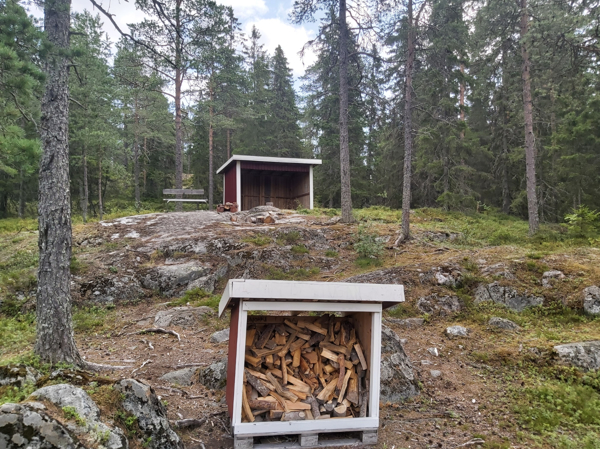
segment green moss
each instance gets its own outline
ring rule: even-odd
[[[309,252],[308,248],[305,245],[301,244],[302,245],[298,245],[292,246],[291,251],[292,253],[297,254],[308,254]]]
[[[264,246],[272,242],[272,238],[266,235],[260,234],[258,234],[251,237],[246,237],[241,240],[248,243],[251,243],[257,246]]]
[[[220,302],[220,297],[216,295],[213,295],[200,288],[195,288],[185,292],[183,296],[170,302],[168,306],[180,306],[189,304],[195,307],[204,306],[210,307],[217,310]]]
[[[325,255],[326,257],[337,258],[339,254],[336,251],[332,250],[327,250],[325,253]]]

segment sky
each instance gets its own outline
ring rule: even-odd
[[[241,23],[242,30],[247,37],[254,24],[260,30],[265,50],[272,55],[277,45],[281,46],[296,79],[304,74],[305,68],[314,62],[316,56],[311,52],[307,52],[303,59],[298,54],[305,43],[316,36],[317,26],[313,23],[298,25],[291,24],[288,18],[294,0],[216,0],[219,3],[233,7],[235,15]],[[115,20],[123,31],[127,30],[127,24],[140,21],[143,17],[135,8],[133,0],[100,0],[101,4],[115,16]],[[72,12],[81,12],[86,9],[94,12],[93,6],[89,0],[72,0]],[[104,29],[114,43],[118,40],[119,34],[107,19],[103,16]],[[35,16],[41,17],[42,11],[31,11]]]

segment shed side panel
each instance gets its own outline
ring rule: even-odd
[[[228,346],[228,360],[227,371],[226,394],[226,401],[230,418],[233,418],[233,409],[235,390],[235,379],[236,359],[238,336],[238,325],[240,309],[240,304],[238,300],[231,310],[230,331]],[[245,339],[245,335],[240,337]]]
[[[225,202],[229,202],[232,203],[236,202],[237,185],[236,184],[236,165],[232,164],[228,169],[225,174]]]

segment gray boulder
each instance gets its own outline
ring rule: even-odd
[[[387,321],[400,325],[401,327],[410,328],[420,327],[420,326],[424,325],[424,319],[422,318],[411,318],[401,319],[391,318],[387,318]]]
[[[159,378],[170,383],[179,385],[184,386],[188,386],[192,385],[196,371],[198,371],[198,367],[191,367],[167,373]]]
[[[445,329],[445,333],[447,336],[451,338],[456,337],[467,337],[468,335],[468,329],[462,326],[451,326]]]
[[[504,305],[510,309],[517,312],[521,312],[529,307],[539,306],[543,304],[544,298],[517,292],[517,290],[511,287],[498,285],[498,281],[490,284],[482,284],[475,290],[474,302],[479,303],[489,301]]]
[[[169,265],[162,265],[151,270],[141,281],[143,287],[148,289],[157,290],[167,296],[173,296],[180,289],[186,286],[192,282],[202,277],[211,275],[211,266],[207,264],[201,264],[196,261],[183,262],[185,263]]]
[[[22,365],[9,365],[5,366],[0,366],[0,386],[13,385],[20,388],[26,384],[34,384],[40,377],[39,373],[34,369],[28,366]]]
[[[498,317],[491,317],[488,323],[488,325],[496,327],[502,329],[512,331],[517,331],[521,329],[521,327],[515,323],[507,319],[502,318]]]
[[[222,389],[225,387],[227,380],[227,370],[228,362],[227,357],[223,359],[215,362],[209,366],[198,371],[198,376],[199,382],[208,388],[213,390]]]
[[[547,271],[543,273],[542,282],[543,287],[548,288],[552,287],[556,282],[561,280],[565,278],[564,272],[556,270],[550,270],[552,271]]]
[[[597,286],[591,286],[583,289],[583,307],[585,312],[589,314],[596,315],[600,314],[600,288]]]
[[[600,341],[590,341],[588,342],[582,342],[559,345],[555,346],[554,349],[558,355],[561,362],[565,364],[577,367],[585,371],[596,370],[600,368]]]
[[[165,407],[156,395],[150,386],[133,379],[125,379],[115,384],[114,388],[125,395],[122,404],[123,408],[137,418],[137,422],[140,429],[144,435],[142,439],[149,442],[147,446],[150,449],[183,449],[184,446],[177,434],[173,431],[167,418],[167,412]]]
[[[85,449],[85,447],[72,437],[67,429],[44,412],[45,407],[41,404],[18,404],[8,403],[0,406],[0,448],[13,449],[27,448],[36,449]]]
[[[448,266],[434,267],[427,272],[419,275],[421,283],[425,283],[444,286],[453,287],[460,283],[462,279],[462,274],[459,266],[449,265]]]
[[[436,378],[441,377],[442,373],[441,371],[437,370],[430,370],[430,373],[431,377]]]
[[[230,330],[231,329],[227,328],[226,329],[216,332],[212,334],[209,340],[211,343],[218,344],[226,342],[230,341],[229,340]]]
[[[433,315],[445,316],[460,312],[461,306],[459,299],[455,296],[447,296],[438,297],[437,294],[433,294],[426,297],[420,298],[417,303],[417,307],[421,312]]]
[[[64,410],[67,408],[73,409],[77,416],[74,423],[67,424],[66,427],[73,435],[77,435],[80,440],[92,443],[98,443],[108,449],[121,449],[128,448],[128,443],[126,438],[122,431],[118,427],[110,428],[100,420],[100,411],[98,407],[88,394],[83,390],[70,384],[58,384],[41,388],[33,392],[31,397],[40,400],[49,402]],[[25,418],[24,423],[29,422]]]
[[[382,324],[381,372],[380,395],[381,401],[395,403],[415,396],[419,394],[418,382],[414,373],[412,365],[404,350],[399,337],[388,327]]]
[[[199,307],[174,307],[163,311],[159,311],[156,315],[154,325],[157,327],[165,327],[174,326],[187,327],[196,325],[199,319],[205,315],[214,313],[212,308],[204,306]]]

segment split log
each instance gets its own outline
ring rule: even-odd
[[[319,405],[317,401],[313,396],[309,396],[302,402],[304,402],[310,405],[312,414],[314,419],[318,419],[321,414]]]
[[[246,390],[244,387],[242,390],[242,405],[244,412],[246,416],[250,422],[254,422],[255,419],[250,406],[247,397]]]
[[[271,373],[267,373],[266,376],[269,381],[275,388],[278,394],[285,398],[290,400],[290,401],[294,402],[298,401],[298,396],[295,395],[289,391],[283,389],[281,385],[279,383]]]
[[[335,345],[331,343],[327,342],[322,342],[318,345],[322,348],[324,348],[336,353],[341,354],[348,358],[351,356],[351,350],[350,350],[344,346]]]
[[[327,384],[324,388],[319,394],[316,399],[322,401],[326,401],[329,396],[334,392],[337,382],[337,378]]]
[[[368,366],[360,343],[355,343],[354,347],[360,360],[363,370],[367,371]]]
[[[346,396],[347,399],[355,405],[358,405],[359,400],[358,391],[358,383],[357,378],[355,374],[354,374],[350,377],[348,385],[348,390]]]
[[[325,340],[326,337],[323,335],[319,333],[314,333],[307,342],[306,344],[311,347],[315,345],[324,340]]]
[[[248,403],[251,409],[271,410],[275,410],[280,409],[280,407],[277,401],[254,400],[249,400]]]
[[[326,336],[328,331],[325,329],[317,325],[310,323],[306,323],[305,326],[308,329],[314,332],[316,332],[323,335],[324,336]]]
[[[253,346],[254,339],[255,339],[256,330],[257,329],[253,328],[248,330],[246,334],[246,347],[248,348]]]
[[[315,350],[311,352],[304,352],[302,356],[306,359],[308,363],[313,364],[319,363],[318,362],[319,357]]]
[[[254,346],[258,349],[262,349],[270,338],[275,328],[275,324],[269,324],[271,325],[267,325],[257,340]]]
[[[268,396],[269,394],[269,390],[265,385],[260,382],[260,380],[250,373],[248,369],[246,369],[245,372],[247,381],[256,389],[261,396]]]
[[[339,404],[333,411],[333,416],[336,417],[345,417],[346,415],[347,408],[346,405],[343,404]]]
[[[345,362],[345,358],[343,354],[338,355],[338,363],[340,367],[339,369],[339,373],[338,380],[336,386],[336,394],[337,392],[339,397],[339,395],[343,385],[346,372]]]
[[[291,421],[302,420],[306,420],[306,413],[302,411],[296,411],[292,412],[288,412],[284,413],[281,419],[281,421]]]
[[[280,357],[285,357],[291,345],[294,341],[298,332],[294,330],[294,332],[289,335],[291,336],[289,336],[286,344],[281,351],[277,352]]]
[[[269,418],[272,420],[280,420],[283,415],[284,411],[282,410],[270,410],[269,413]]]
[[[338,401],[343,401],[349,381],[350,378],[353,372],[353,370],[348,370],[345,374],[343,379],[341,389],[340,387],[340,392],[338,396]]]

